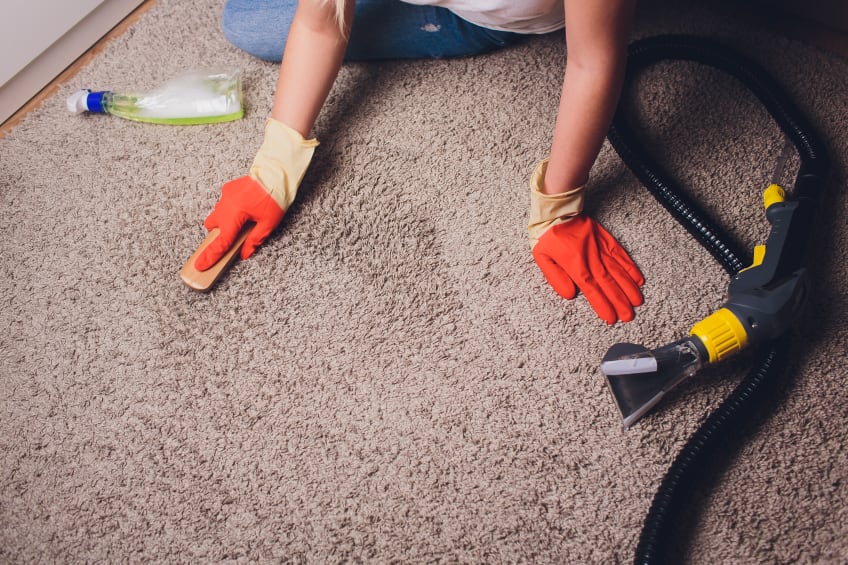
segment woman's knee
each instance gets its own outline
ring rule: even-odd
[[[280,61],[288,33],[297,5],[297,0],[227,0],[222,13],[221,26],[224,35],[230,43],[249,54],[268,61]]]

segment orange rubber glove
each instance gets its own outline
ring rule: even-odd
[[[252,255],[257,247],[261,245],[283,218],[285,212],[274,200],[258,181],[249,176],[244,176],[223,185],[220,199],[204,222],[205,229],[219,228],[219,234],[196,259],[195,266],[199,271],[204,271],[214,265],[231,247],[245,223],[251,221],[257,222],[245,239],[240,251],[241,258],[246,259]]]
[[[541,192],[547,161],[542,161],[531,179],[531,207],[529,228],[533,257],[548,282],[559,295],[566,299],[574,298],[579,287],[599,317],[610,324],[620,321],[626,322],[634,319],[634,308],[644,302],[640,289],[644,282],[644,276],[620,244],[597,221],[581,213],[584,187],[556,195],[546,195]]]
[[[219,228],[219,235],[195,260],[195,268],[202,272],[211,267],[229,250],[245,223],[249,221],[255,222],[240,251],[241,259],[249,258],[276,227],[295,198],[299,186],[318,143],[315,139],[305,140],[298,132],[278,121],[269,118],[266,123],[264,140],[247,175],[226,183],[223,187],[220,199],[204,222],[208,230]]]

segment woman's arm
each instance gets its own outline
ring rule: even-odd
[[[581,214],[584,188],[608,129],[620,94],[635,0],[565,0],[567,63],[559,109],[549,161],[540,163],[531,179],[531,202],[529,231],[534,259],[552,288],[565,299],[573,299],[579,289],[602,320],[609,324],[633,320],[634,308],[644,302],[640,289],[645,279],[629,255],[605,229],[588,215]]]
[[[353,17],[354,0],[346,0],[343,28],[339,24],[333,3],[322,0],[300,0],[289,33],[280,69],[271,117],[287,125],[307,137],[332,87],[341,66]]]
[[[347,44],[347,34],[353,15],[354,0],[339,0],[339,5],[344,8],[346,26],[340,26],[334,0],[300,0],[289,33],[282,61],[270,120],[266,120],[264,140],[258,151],[248,174],[224,185],[218,202],[203,224],[209,230],[218,229],[219,233],[200,253],[192,266],[198,271],[207,270],[216,265],[231,247],[248,220],[254,222],[241,248],[241,258],[246,259],[261,245],[279,223],[295,198],[301,181],[311,161],[317,140],[307,138],[338,74]]]
[[[607,132],[620,94],[628,44],[636,0],[564,0],[566,28],[567,63],[548,166],[544,181],[543,193],[558,194],[585,184]]]

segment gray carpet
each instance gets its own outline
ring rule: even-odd
[[[237,264],[208,296],[182,287],[176,273],[205,234],[200,222],[218,198],[221,183],[244,173],[257,149],[278,69],[229,47],[217,28],[222,2],[162,0],[0,143],[0,458],[0,562],[527,562],[610,563],[631,561],[645,513],[662,476],[687,438],[744,376],[753,362],[749,353],[703,373],[626,433],[597,367],[607,347],[622,340],[658,346],[676,339],[723,302],[728,276],[650,197],[607,144],[593,170],[588,208],[629,250],[646,275],[645,302],[633,323],[607,328],[581,297],[566,303],[549,289],[529,255],[526,236],[527,178],[548,149],[566,53],[560,38],[544,36],[497,54],[460,60],[346,65],[316,128],[322,142],[295,206],[256,257]],[[712,479],[695,493],[677,551],[691,563],[844,563],[848,561],[847,338],[846,156],[848,152],[848,61],[737,22],[696,3],[641,7],[634,36],[671,32],[703,34],[737,48],[775,74],[820,130],[835,160],[835,178],[821,214],[810,263],[816,289],[794,335],[788,377],[773,385],[769,410],[728,442],[727,454],[708,470]],[[661,161],[748,247],[762,242],[768,229],[760,202],[782,142],[778,130],[750,95],[729,78],[692,64],[662,64],[643,74],[634,106]],[[244,71],[247,116],[235,123],[180,128],[139,124],[107,116],[71,116],[64,110],[65,97],[78,88],[143,89],[154,87],[183,69],[226,64]]]

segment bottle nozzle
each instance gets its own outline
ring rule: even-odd
[[[79,90],[68,97],[66,104],[68,111],[74,114],[79,114],[88,111],[87,99],[90,92],[90,90]]]
[[[84,112],[105,113],[104,102],[105,97],[111,96],[111,92],[107,91],[101,91],[93,92],[87,89],[76,92],[69,97],[66,102],[67,107],[70,112],[77,114]]]

